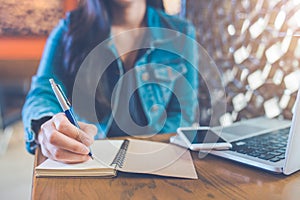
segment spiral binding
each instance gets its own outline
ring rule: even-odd
[[[117,154],[111,164],[111,165],[115,165],[115,167],[117,167],[122,168],[125,160],[126,154],[128,148],[129,142],[129,140],[125,139],[122,144]]]

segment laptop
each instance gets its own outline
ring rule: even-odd
[[[291,121],[287,120],[271,119],[264,117],[255,118],[234,123],[232,125],[225,127],[214,127],[213,130],[221,135],[221,137],[233,145],[232,149],[223,151],[210,151],[211,154],[263,169],[277,173],[282,173],[286,175],[292,174],[300,169],[300,92],[298,92],[296,101],[294,107],[294,113]]]

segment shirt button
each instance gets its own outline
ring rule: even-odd
[[[153,105],[151,108],[152,113],[153,112],[155,112],[159,109],[158,105]]]
[[[143,73],[142,76],[142,80],[145,81],[149,80],[149,75],[146,71],[146,73]]]

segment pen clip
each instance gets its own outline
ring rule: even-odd
[[[71,104],[66,96],[62,90],[61,86],[58,84],[56,84],[57,87],[62,96],[69,107],[71,107]]]

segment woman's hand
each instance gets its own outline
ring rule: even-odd
[[[40,131],[38,135],[38,140],[41,146],[41,150],[43,155],[54,160],[66,163],[77,163],[86,161],[90,159],[88,155],[89,151],[88,145],[89,146],[93,143],[97,130],[96,126],[94,125],[79,122],[80,129],[73,125],[67,118],[64,113],[60,113],[55,115],[49,120],[44,123],[41,127]]]

